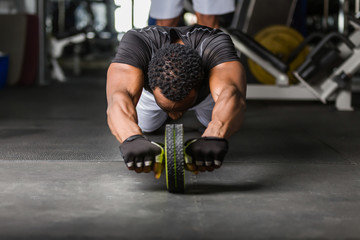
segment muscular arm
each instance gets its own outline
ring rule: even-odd
[[[126,64],[118,63],[112,63],[108,69],[107,78],[106,92],[108,105],[107,110],[108,125],[112,133],[120,143],[130,136],[140,134],[142,134],[140,127],[137,124],[137,116],[135,108],[141,94],[143,85],[143,73],[141,69]]]
[[[239,130],[243,121],[243,117],[246,106],[245,100],[246,96],[246,79],[245,72],[241,63],[236,61],[222,63],[216,66],[210,71],[210,90],[215,103],[212,115],[212,119],[207,128],[203,134],[203,137],[209,136],[224,138],[228,138],[237,131]]]

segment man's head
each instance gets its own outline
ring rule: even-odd
[[[192,89],[198,90],[202,82],[204,76],[203,75],[202,60],[198,53],[192,48],[179,44],[170,44],[169,46],[159,49],[154,55],[149,64],[148,71],[149,84],[151,89],[154,90],[157,86],[163,95],[170,100],[175,101],[179,101],[185,98],[189,94]]]
[[[194,104],[197,96],[197,91],[201,85],[204,77],[201,58],[198,53],[194,50],[181,44],[170,44],[168,47],[159,49],[154,55],[149,64],[148,73],[149,85],[153,92],[158,105],[166,112],[183,112]]]

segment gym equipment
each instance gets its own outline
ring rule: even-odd
[[[236,7],[232,25],[230,26],[233,28],[240,29],[244,32],[251,36],[253,36],[260,31],[265,28],[271,25],[284,25],[289,26],[292,20],[297,2],[297,0],[274,0],[270,1],[254,0],[237,0],[236,3]]]
[[[307,58],[307,60],[294,72],[294,76],[306,87],[311,91],[314,96],[322,102],[326,103],[328,99],[333,99],[335,96],[335,105],[338,110],[350,111],[353,110],[351,103],[351,77],[360,70],[360,20],[352,16],[348,16],[350,25],[354,28],[354,31],[348,36],[335,32],[330,33],[317,45]]]
[[[78,31],[79,32],[70,33],[65,36],[57,37],[53,36],[50,38],[51,54],[52,73],[52,77],[61,82],[65,82],[66,78],[64,73],[58,62],[58,60],[61,56],[65,47],[71,44],[78,44],[83,42],[86,41],[86,35],[84,32]],[[76,64],[73,65],[76,66]]]
[[[360,16],[356,18],[355,16],[350,15],[346,18],[348,18],[349,27],[350,25],[354,30],[348,37],[350,41],[354,43],[355,46],[360,46],[360,19],[359,21]],[[346,45],[347,44],[341,43],[340,44],[338,47],[342,57],[344,57],[348,56],[351,52]]]
[[[287,45],[282,46],[280,45],[274,49],[272,45],[280,35],[276,35],[276,30],[281,29],[282,33],[280,39],[285,40],[284,38],[293,38],[292,34],[294,31],[288,27],[290,25],[296,5],[297,0],[283,1],[285,0],[266,1],[252,0],[248,1],[242,0],[237,1],[233,19],[230,28],[222,30],[231,36],[235,46],[240,54],[244,54],[250,61],[250,69],[254,76],[259,82],[267,84],[275,84],[281,86],[288,86],[295,78],[290,79],[287,73],[289,69],[288,62],[284,60],[286,55],[290,54]],[[268,36],[266,42],[270,41],[268,45],[264,46],[264,42],[260,43],[251,36],[262,32]],[[283,56],[278,60],[278,52]],[[275,28],[267,28],[270,26],[275,26]],[[301,56],[305,54],[305,49]],[[301,36],[299,33],[295,36]]]
[[[353,110],[351,106],[351,95],[350,91],[351,85],[351,77],[360,70],[360,47],[356,45],[345,36],[337,32],[332,32],[327,35],[314,49],[309,55],[304,63],[294,72],[294,76],[310,90],[318,99],[324,103],[326,103],[328,98],[337,91],[344,90],[343,94],[338,94],[336,101],[336,107],[340,110]],[[338,40],[347,46],[350,52],[347,57],[342,56],[337,44]]]
[[[183,193],[185,188],[185,171],[184,152],[183,129],[183,124],[167,124],[165,130],[165,162],[166,178],[167,188],[170,193]]]
[[[287,60],[271,49],[277,49],[274,44],[275,40],[270,42],[271,48],[261,41],[268,42],[260,37],[255,36],[256,39],[252,38],[249,33],[255,33],[254,28],[250,31],[248,22],[254,17],[258,17],[254,7],[257,2],[256,0],[250,1],[245,10],[241,9],[244,5],[244,1],[239,1],[234,16],[231,28],[222,28],[222,30],[230,35],[239,54],[244,55],[249,59],[249,68],[254,76],[261,82],[266,84],[247,84],[247,99],[267,99],[278,100],[282,99],[287,100],[291,99],[296,100],[319,100],[325,103],[327,99],[336,100],[335,105],[338,110],[352,110],[351,103],[351,78],[358,70],[358,51],[360,43],[360,28],[359,19],[351,16],[347,16],[349,23],[354,29],[349,36],[342,36],[351,41],[354,46],[350,47],[343,41],[333,50],[326,57],[326,50],[322,50],[312,54],[313,50],[303,63],[305,52],[309,50],[306,45],[315,40],[318,41],[311,44],[316,46],[324,36],[318,33],[313,33],[295,48],[289,56]],[[314,79],[305,79],[311,76],[306,76],[305,69],[310,70],[305,65],[309,66],[317,61],[311,57],[316,58],[323,68],[322,72],[318,71],[318,81],[313,82]],[[297,38],[289,34],[284,34],[289,36],[279,40]],[[245,11],[245,20],[241,18],[239,13]],[[318,69],[313,66],[312,74]],[[300,84],[293,84],[295,79]],[[294,61],[298,56],[300,60]],[[267,20],[262,24],[268,24]],[[289,25],[284,22],[280,24]],[[330,71],[324,71],[324,69],[329,69]],[[291,19],[291,12],[288,19]],[[280,49],[287,47],[281,46]]]
[[[69,1],[65,3],[64,1],[49,1],[50,8],[48,12],[50,21],[52,25],[50,40],[50,47],[52,70],[52,77],[61,82],[66,81],[66,77],[61,67],[57,60],[64,55],[71,56],[73,73],[77,76],[81,74],[82,60],[94,59],[101,55],[103,58],[104,49],[113,51],[113,47],[117,44],[116,34],[114,26],[114,15],[115,7],[115,1],[99,0],[80,0],[76,1]],[[62,51],[69,45],[74,45],[67,51]]]
[[[275,83],[280,86],[287,86],[291,83],[288,74],[290,67],[298,66],[304,58],[308,51],[306,44],[298,44],[294,49],[296,43],[300,42],[301,38],[290,36],[294,32],[296,31],[285,26],[274,26],[270,28],[260,32],[258,36],[262,38],[265,34],[266,40],[270,42],[265,44],[272,44],[280,39],[297,39],[295,44],[291,42],[289,49],[293,49],[293,51],[283,51],[284,46],[278,47],[282,52],[286,53],[287,57],[286,62],[282,61],[279,57],[270,51],[250,36],[240,30],[234,29],[221,29],[225,32],[229,34],[237,50],[242,54],[246,55],[253,62],[251,66],[253,72],[260,78],[264,76],[264,71],[272,76],[266,78],[265,80],[259,79],[265,83]],[[278,35],[273,31],[279,29],[283,29],[283,34]],[[256,73],[261,68],[255,65],[261,66],[262,73]],[[312,41],[315,37],[310,38],[312,39],[307,39],[306,42]],[[276,54],[276,50],[274,47],[274,51]],[[283,54],[280,51],[279,54]]]
[[[306,46],[303,48],[301,50],[293,60],[288,57],[292,56],[292,53],[304,40],[303,36],[298,32],[296,30],[286,26],[277,25],[267,27],[256,34],[254,38],[257,42],[287,65],[288,65],[287,75],[289,79],[289,85],[297,82],[295,78],[293,77],[292,72],[294,70],[304,61],[309,52],[309,48]],[[249,68],[254,77],[260,82],[264,84],[272,84],[272,85],[276,83],[275,77],[271,75],[259,65],[249,58],[248,61]]]

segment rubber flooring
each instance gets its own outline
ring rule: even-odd
[[[354,94],[354,112],[337,112],[331,103],[324,105],[319,102],[249,101],[242,129],[230,139],[230,149],[223,167],[217,171],[196,175],[186,172],[186,194],[171,194],[166,191],[165,176],[156,181],[151,174],[138,174],[128,171],[122,161],[116,140],[111,134],[106,124],[105,78],[96,76],[70,79],[67,83],[53,83],[44,87],[0,89],[0,239],[321,239],[360,239],[360,96]],[[202,128],[191,112],[179,121],[185,125],[185,138],[200,136]],[[148,136],[157,141],[162,141],[164,135],[162,130]]]

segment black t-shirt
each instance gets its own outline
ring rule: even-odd
[[[196,50],[202,58],[203,66],[205,74],[206,80],[199,91],[197,103],[201,101],[210,93],[209,88],[208,74],[213,67],[224,62],[235,61],[239,61],[236,51],[230,37],[220,30],[198,25],[191,25],[193,26],[175,27],[171,27],[151,26],[140,29],[133,29],[128,31],[121,40],[115,57],[112,62],[128,64],[143,70],[144,76],[144,87],[146,90],[150,90],[147,76],[148,65],[154,53],[159,49],[177,41],[178,39],[182,40],[185,46],[188,46]]]

